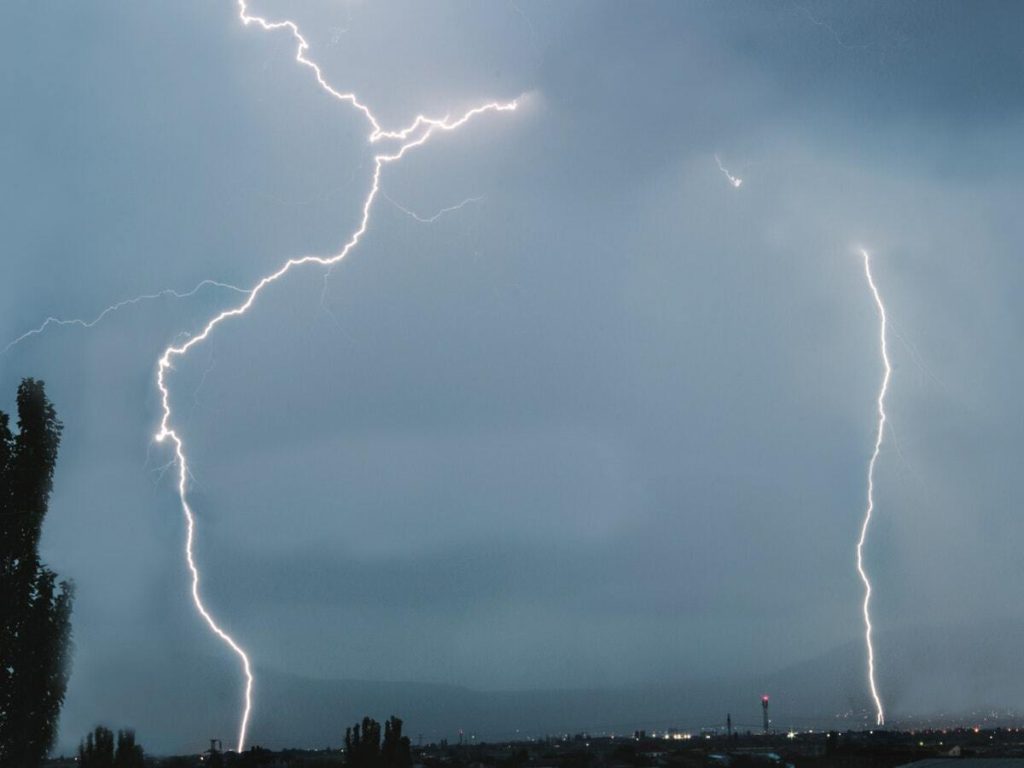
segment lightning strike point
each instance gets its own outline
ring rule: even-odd
[[[860,249],[864,264],[865,276],[880,318],[880,351],[884,371],[876,402],[878,419],[874,448],[868,465],[867,482],[867,503],[856,549],[857,570],[864,587],[862,610],[865,628],[865,639],[868,658],[868,683],[876,711],[876,725],[881,726],[885,723],[884,708],[878,691],[875,674],[875,656],[872,638],[873,628],[870,615],[870,602],[872,594],[872,585],[864,566],[863,551],[875,507],[874,492],[874,474],[884,437],[887,418],[885,407],[885,399],[889,386],[892,370],[887,348],[887,316],[884,304],[872,274],[870,254],[866,249]]]

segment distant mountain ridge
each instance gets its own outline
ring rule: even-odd
[[[265,668],[257,669],[254,707],[249,742],[273,748],[337,746],[342,742],[345,728],[367,714],[380,720],[394,713],[404,719],[412,739],[457,741],[460,728],[468,739],[499,740],[564,733],[631,733],[635,729],[722,727],[729,712],[737,729],[760,729],[760,695],[769,693],[774,727],[868,727],[872,725],[863,643],[857,639],[810,660],[763,675],[576,690],[487,691],[436,683],[313,679]],[[947,627],[916,628],[876,635],[879,686],[893,720],[908,716],[943,716],[946,722],[980,720],[984,708],[1011,708],[1024,700],[1024,671],[1019,663],[1024,641],[1024,621],[1009,620]],[[220,657],[183,656],[146,665],[148,688],[111,691],[103,686],[104,669],[83,673],[85,689],[98,692],[88,702],[96,720],[62,722],[62,744],[68,750],[95,722],[136,727],[143,743],[155,754],[196,751],[212,736],[230,743],[236,724],[239,688],[234,668]],[[110,660],[123,673],[125,659]]]
[[[405,718],[413,735],[422,733],[425,740],[457,739],[459,729],[482,740],[586,731],[628,733],[635,729],[722,727],[728,712],[737,728],[760,729],[760,697],[763,692],[771,695],[771,714],[775,727],[872,727],[873,715],[866,682],[866,655],[862,641],[852,641],[815,658],[763,675],[581,690],[482,691],[450,685],[313,680],[269,670],[261,672],[261,696],[274,706],[259,705],[253,721],[253,738],[274,745],[289,743],[337,743],[343,730],[341,725],[369,713],[378,718],[394,713]],[[1024,701],[1024,671],[1019,667],[1024,641],[1024,620],[1004,620],[973,624],[916,628],[876,634],[878,681],[892,721],[911,716],[973,721],[992,708],[1004,710]],[[289,712],[306,711],[302,717],[290,717]]]

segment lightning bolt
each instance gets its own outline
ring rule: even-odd
[[[422,216],[398,203],[382,191],[381,195],[398,210],[420,223],[429,224],[434,223],[447,214],[460,210],[468,205],[481,202],[484,198],[482,197],[470,197],[457,204],[440,209],[437,213],[431,216],[427,217]]]
[[[141,295],[112,304],[101,311],[97,316],[90,320],[76,318],[72,319],[64,319],[53,317],[48,317],[39,326],[24,333],[11,341],[0,351],[0,355],[4,354],[28,338],[41,334],[48,328],[52,326],[79,326],[86,329],[93,327],[109,315],[125,307],[165,297],[181,299],[193,296],[203,288],[209,286],[222,288],[244,294],[249,291],[233,285],[212,280],[203,280],[190,290],[182,292],[172,289],[165,289],[155,293]]]
[[[828,31],[840,47],[851,50],[864,49],[869,47],[868,43],[855,45],[846,43],[836,30],[827,22],[814,16],[808,8],[798,5],[794,5],[815,25],[823,28]]]
[[[742,179],[731,174],[723,165],[718,155],[715,153],[714,157],[719,169],[727,178],[729,182],[733,187],[738,189],[743,183]]]
[[[384,130],[371,111],[355,94],[338,91],[326,81],[319,66],[306,56],[310,47],[296,23],[290,20],[272,21],[250,14],[246,0],[237,0],[240,21],[246,26],[256,25],[266,31],[286,30],[296,41],[296,63],[311,69],[319,86],[333,98],[348,103],[364,115],[371,129],[368,139],[371,144],[387,141],[395,142],[395,148],[375,154],[369,191],[363,203],[359,225],[336,254],[325,256],[306,256],[289,259],[275,271],[261,278],[247,293],[244,301],[213,316],[199,332],[181,344],[168,346],[158,360],[156,377],[161,403],[161,417],[155,441],[172,443],[177,467],[177,492],[186,522],[185,558],[191,577],[191,596],[196,609],[209,628],[239,659],[245,679],[244,704],[238,735],[238,752],[244,748],[251,711],[254,679],[250,660],[245,650],[215,619],[203,601],[201,593],[201,575],[194,556],[195,516],[188,498],[189,465],[184,440],[174,429],[168,376],[176,360],[185,357],[191,350],[205,342],[220,324],[247,313],[265,289],[299,266],[316,265],[329,268],[341,261],[356,247],[367,230],[373,205],[380,191],[380,180],[384,166],[399,161],[409,151],[424,144],[436,133],[453,131],[477,116],[491,112],[514,111],[519,105],[518,99],[507,102],[490,102],[470,109],[457,118],[436,118],[419,115],[407,127],[392,131]]]
[[[878,420],[875,444],[868,466],[867,481],[867,504],[856,550],[857,570],[865,589],[862,607],[865,630],[865,638],[868,657],[868,682],[876,710],[876,725],[884,725],[884,711],[875,678],[875,657],[872,639],[872,624],[869,611],[872,592],[872,586],[863,564],[863,551],[875,506],[874,495],[874,475],[884,437],[886,422],[885,400],[891,377],[892,370],[888,354],[887,339],[887,317],[884,305],[871,271],[870,253],[861,248],[866,278],[880,317],[880,348],[884,371],[877,399]]]

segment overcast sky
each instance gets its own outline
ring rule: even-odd
[[[881,371],[877,316],[855,247],[868,247],[892,323],[891,435],[878,460],[877,516],[867,546],[878,630],[1022,617],[1021,585],[1022,280],[1022,8],[1010,3],[657,2],[256,3],[254,11],[297,20],[331,83],[358,93],[388,127],[526,93],[519,112],[484,116],[387,167],[365,240],[332,274],[306,267],[272,286],[245,318],[225,325],[177,366],[171,380],[177,423],[190,448],[205,598],[258,665],[316,677],[432,681],[489,689],[600,686],[778,669],[861,637],[861,588],[853,566]],[[333,253],[355,228],[373,167],[364,118],[319,90],[288,35],[242,26],[233,3],[18,2],[7,6],[0,45],[0,344],[52,317],[90,319],[115,301],[211,279],[248,287],[291,255]],[[231,676],[238,664],[194,614],[182,552],[184,528],[166,447],[152,441],[159,415],[154,376],[161,349],[239,297],[211,286],[184,300],[158,299],[119,309],[93,328],[54,327],[0,356],[0,409],[11,410],[20,377],[44,378],[66,428],[42,553],[52,568],[76,581],[75,658],[60,744],[71,745],[97,720],[161,722],[149,743],[191,745],[161,703],[186,697],[210,709],[211,733],[234,733],[238,691],[209,692],[191,659],[206,659]],[[142,689],[151,691],[150,712],[96,712],[95,701]],[[907,710],[919,684],[889,667],[879,684]],[[714,157],[744,183],[733,188]]]

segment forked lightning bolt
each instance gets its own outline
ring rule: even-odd
[[[871,271],[870,253],[861,248],[864,263],[865,275],[880,317],[880,349],[884,372],[877,398],[878,423],[874,448],[868,465],[867,484],[867,504],[856,550],[857,569],[864,586],[864,599],[862,605],[868,661],[868,682],[876,710],[876,725],[884,725],[884,711],[875,678],[875,658],[872,637],[873,628],[870,616],[870,602],[872,594],[872,586],[864,567],[863,551],[875,506],[874,493],[875,470],[883,442],[887,417],[885,409],[885,400],[891,377],[892,370],[888,354],[887,339],[887,317],[884,305]]]
[[[436,222],[447,214],[460,210],[468,205],[481,202],[484,198],[482,197],[470,197],[457,204],[440,209],[438,212],[431,216],[423,216],[408,208],[400,204],[382,191],[381,195],[397,209],[411,218],[420,223],[427,224],[432,224]]]
[[[190,290],[182,292],[171,289],[165,289],[155,293],[142,295],[121,301],[107,307],[91,320],[79,319],[64,319],[53,317],[46,318],[44,322],[37,327],[26,332],[11,341],[1,350],[0,354],[4,354],[23,341],[33,336],[41,334],[48,328],[52,326],[66,326],[73,325],[85,328],[91,328],[100,322],[111,313],[128,306],[151,300],[168,297],[181,299],[191,297],[207,286],[223,288],[243,294],[248,294],[247,290],[229,284],[211,280],[203,280]]]
[[[330,267],[341,261],[360,241],[368,227],[371,210],[380,190],[380,178],[385,165],[398,161],[409,151],[424,144],[435,132],[454,130],[481,113],[516,110],[519,101],[492,102],[470,109],[457,118],[417,116],[409,126],[395,131],[384,131],[369,108],[359,101],[355,94],[339,92],[326,81],[319,66],[306,56],[309,46],[295,22],[288,20],[272,22],[249,13],[246,0],[238,0],[239,18],[246,26],[254,24],[267,31],[286,30],[297,41],[296,61],[312,70],[317,82],[324,91],[336,99],[349,103],[366,117],[370,127],[369,142],[373,144],[385,141],[393,142],[393,149],[375,154],[369,191],[363,203],[359,224],[338,252],[328,256],[307,256],[289,259],[275,271],[261,278],[248,292],[243,302],[212,317],[200,332],[183,343],[166,347],[157,364],[157,385],[160,391],[162,416],[155,437],[158,442],[169,441],[173,444],[178,471],[177,490],[186,523],[185,557],[191,577],[191,594],[196,609],[208,626],[239,658],[245,676],[244,703],[237,742],[239,752],[244,748],[251,710],[254,677],[248,655],[238,642],[219,625],[203,602],[200,589],[201,577],[194,557],[195,517],[188,500],[189,467],[184,442],[172,425],[171,397],[167,379],[176,359],[183,358],[194,348],[204,342],[219,325],[228,320],[245,314],[264,290],[296,267],[311,265]]]

